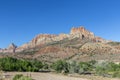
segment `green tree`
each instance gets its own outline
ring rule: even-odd
[[[68,73],[69,72],[68,67],[68,63],[65,61],[60,60],[56,61],[56,62],[52,64],[52,68],[56,71],[58,72],[62,72],[63,70],[64,73]]]
[[[93,71],[93,66],[88,62],[80,62],[79,65],[79,73],[82,74],[91,73],[92,69]]]

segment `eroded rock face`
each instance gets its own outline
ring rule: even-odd
[[[70,34],[64,34],[64,33],[57,35],[55,35],[51,34],[53,35],[49,34],[41,34],[37,35],[34,39],[33,37],[33,40],[28,43],[24,44],[23,45],[19,47],[18,51],[25,49],[27,49],[35,47],[40,45],[44,45],[44,44],[56,41],[59,41],[64,39],[67,38],[70,40],[71,39],[73,39],[77,37],[77,38],[84,39],[84,38],[87,39],[94,40],[95,42],[100,41],[98,42],[102,42],[106,41],[101,38],[95,37],[94,33],[89,31],[84,28],[84,27],[81,26],[77,28],[72,28],[70,32]]]
[[[100,37],[95,37],[96,42],[101,42],[104,43],[108,41]]]
[[[87,38],[92,39],[96,36],[93,35],[95,34],[87,30],[83,27],[74,28],[74,26],[71,30],[70,34],[73,35],[74,35],[74,38],[76,36],[82,38],[80,39]]]
[[[83,27],[80,27],[76,28],[72,28],[70,34],[65,34],[63,33],[58,35],[44,34],[40,34],[35,37],[31,42],[26,45],[24,45],[25,47],[23,48],[27,48],[29,46],[30,47],[34,47],[38,45],[48,43],[54,41],[59,41],[65,39],[65,38],[72,39],[77,37],[81,39],[86,38],[93,39],[94,37],[94,33],[91,32],[87,30]]]
[[[70,34],[64,34],[64,33],[57,35],[55,35],[51,34],[53,35],[49,34],[40,34],[38,35],[29,42],[25,44],[24,44],[21,46],[17,48],[13,43],[11,44],[10,45],[7,49],[0,49],[0,52],[20,52],[26,49],[34,48],[35,47],[46,44],[51,42],[63,40],[63,39],[68,38],[70,40],[76,38],[76,37],[82,40],[83,39],[87,39],[92,40],[96,42],[105,42],[105,40],[99,37],[96,37],[93,32],[91,32],[87,30],[82,26],[76,28],[74,27],[72,28],[70,32]]]
[[[14,43],[12,43],[7,47],[9,48],[1,49],[0,48],[0,53],[15,53],[15,51],[17,47]]]
[[[52,38],[56,37],[56,35],[44,34],[39,34],[41,35],[37,35],[31,42],[33,45],[37,45],[43,43],[43,44],[47,42],[52,41]]]

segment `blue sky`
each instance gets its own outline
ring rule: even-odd
[[[23,44],[24,43],[28,42],[38,34],[43,33],[57,34],[62,33],[69,33],[70,29],[74,26],[78,26],[82,25],[86,27],[85,28],[95,33],[95,35],[100,36],[106,39],[111,40],[120,41],[120,36],[119,38],[120,32],[120,0],[0,0],[0,44],[0,48],[4,48],[8,46],[12,42],[19,46]]]

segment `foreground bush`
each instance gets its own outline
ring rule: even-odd
[[[84,74],[91,73],[92,69],[93,69],[93,65],[91,63],[87,62],[80,62],[78,63],[74,61],[70,62],[69,63],[69,72],[71,73],[75,73]]]
[[[85,74],[83,75],[90,74],[88,75],[92,74],[106,77],[120,77],[120,64],[116,64],[111,62],[101,61],[96,62],[98,61],[81,62],[71,61],[67,62],[62,60],[59,60],[55,62],[52,64],[52,69],[53,69],[57,72],[71,73],[74,74],[72,73]]]
[[[62,73],[60,72],[66,73],[70,72],[68,70],[68,63],[67,62],[62,60],[58,60],[58,61],[54,63],[51,65],[52,69],[54,69],[56,71]]]
[[[18,79],[16,80],[32,80],[32,78],[24,76],[23,76]]]
[[[0,61],[0,66],[1,64],[0,68],[1,70],[6,71],[35,71],[33,72],[38,71],[39,71],[39,69],[43,68],[43,63],[39,61],[35,60],[27,61],[29,60],[21,60],[14,58],[7,57],[5,58],[1,58]]]
[[[120,78],[120,71],[116,71],[118,72],[114,72],[112,76],[112,77],[116,77]]]
[[[24,76],[22,74],[18,74],[14,76],[13,80],[32,80],[32,78]]]
[[[14,76],[13,80],[17,80],[23,76],[22,74],[18,74]]]
[[[60,73],[71,73],[71,74],[75,73],[87,75],[85,74],[91,74],[107,77],[120,77],[120,64],[116,64],[112,62],[101,61],[97,61],[81,62],[71,61],[59,60],[55,62],[54,63],[49,65],[45,63],[43,64],[42,62],[35,60],[22,60],[14,58],[6,57],[8,58],[0,58],[0,70],[7,71],[32,71],[34,72],[39,71],[43,71],[43,73],[46,69],[46,71],[49,70],[47,71],[53,70]],[[19,77],[20,77],[20,75],[16,76]],[[50,66],[52,67],[49,67]]]

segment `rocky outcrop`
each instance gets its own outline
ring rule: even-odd
[[[62,40],[66,38],[71,39],[76,38],[76,37],[81,39],[85,38],[94,39],[95,36],[93,35],[95,34],[87,30],[83,27],[79,27],[77,28],[72,28],[70,34],[65,34],[63,33],[58,35],[44,34],[40,34],[35,37],[32,41],[27,44],[22,45],[21,48],[30,48],[38,46],[44,44],[49,43],[54,41],[58,41]]]
[[[26,49],[28,49],[36,47],[41,45],[41,46],[48,43],[56,41],[64,40],[66,38],[70,40],[76,38],[78,38],[82,40],[83,39],[88,39],[95,42],[102,42],[103,43],[107,41],[99,37],[96,37],[93,32],[91,32],[87,30],[82,26],[81,26],[76,28],[74,27],[72,28],[70,32],[70,34],[64,34],[64,33],[57,35],[55,35],[51,34],[53,35],[49,34],[40,34],[38,35],[29,42],[25,44],[24,44],[21,46],[17,48],[13,43],[11,44],[10,45],[7,49],[0,49],[0,52],[11,52],[9,53],[14,52],[12,53],[16,52],[20,52]]]
[[[94,33],[91,32],[87,30],[83,27],[79,27],[77,28],[72,28],[70,32],[70,34],[64,34],[64,33],[57,35],[43,34],[38,35],[29,43],[33,46],[37,46],[35,45],[43,44],[54,41],[59,41],[65,39],[65,38],[72,39],[76,37],[80,38],[81,39],[85,38],[94,39],[95,38]]]
[[[83,27],[81,26],[82,27],[74,28],[74,26],[71,30],[70,34],[74,36],[74,37],[78,37],[82,39],[85,38],[94,39],[95,38],[94,33],[87,30]]]
[[[0,48],[0,53],[15,53],[15,51],[17,47],[14,43],[12,43],[7,47],[9,48],[1,49]]]
[[[97,42],[101,42],[104,43],[108,41],[100,37],[95,37],[95,41]]]
[[[37,45],[46,43],[52,41],[53,38],[57,36],[56,35],[44,34],[39,34],[41,35],[37,35],[31,42],[33,45]]]
[[[41,45],[54,41],[53,38],[57,36],[58,35],[45,34],[40,34],[38,35],[34,38],[28,43],[24,44],[17,49],[18,52],[22,50],[31,48],[36,47],[40,45]]]

